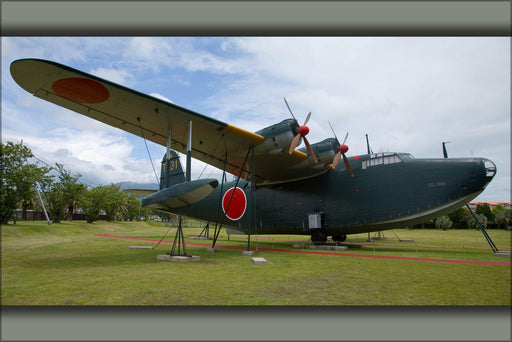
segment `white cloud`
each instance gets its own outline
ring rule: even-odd
[[[103,144],[91,144],[91,151],[97,148],[111,156],[112,160],[94,159],[94,153],[79,144],[67,145],[63,138],[58,142],[74,156],[74,162],[87,170],[97,165],[101,171],[98,176],[102,179],[109,175],[144,177],[133,169],[140,164],[150,182],[154,178],[142,141],[129,135],[119,136],[120,131],[56,107],[29,96],[13,82],[8,71],[8,64],[15,58],[34,57],[51,59],[150,94],[164,101],[186,103],[185,107],[253,132],[290,117],[282,98],[286,97],[299,122],[311,111],[309,142],[314,142],[333,136],[326,121],[330,120],[339,138],[349,132],[350,155],[366,152],[365,134],[368,133],[373,150],[386,149],[413,153],[417,157],[441,157],[441,141],[452,141],[448,146],[450,157],[481,156],[495,160],[498,165],[498,175],[485,193],[504,193],[494,186],[510,190],[510,129],[510,40],[506,38],[394,38],[354,38],[344,37],[322,38],[169,38],[165,37],[99,38],[2,38],[2,97],[3,123],[7,128],[20,127],[20,133],[51,140],[50,135],[42,134],[64,126],[86,139],[106,139]],[[124,166],[116,155],[123,155],[119,148],[131,150],[123,157],[130,162]],[[159,162],[162,150],[151,146],[153,157]],[[193,164],[195,175],[201,172],[203,165],[197,162]],[[85,131],[99,132],[94,136],[88,136]],[[120,140],[108,141],[110,134]]]
[[[133,75],[127,71],[122,69],[109,69],[101,67],[91,71],[91,74],[112,82],[116,83],[120,85],[125,85],[131,83],[133,79]]]
[[[81,174],[83,179],[90,185],[108,184],[124,181],[150,182],[154,184],[155,180],[150,164],[145,160],[134,159],[131,155],[133,147],[126,137],[124,133],[114,134],[110,131],[66,129],[59,128],[50,132],[45,136],[35,136],[15,131],[3,130],[3,140],[8,141],[19,141],[23,139],[25,145],[29,146],[36,157],[50,164],[59,163],[72,172]]]

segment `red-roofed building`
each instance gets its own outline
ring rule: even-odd
[[[511,210],[512,208],[512,202],[470,202],[469,205],[470,207],[473,211],[476,210],[477,206],[480,204],[487,204],[490,206],[491,210],[497,206],[499,205],[505,209],[507,209]]]

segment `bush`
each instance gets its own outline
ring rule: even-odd
[[[435,220],[435,227],[439,229],[445,230],[450,229],[453,225],[453,223],[448,216],[445,215],[440,217]]]

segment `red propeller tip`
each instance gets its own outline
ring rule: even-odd
[[[304,136],[308,134],[309,132],[309,128],[307,126],[303,125],[304,126],[300,126],[300,132],[301,136]]]
[[[342,154],[345,154],[349,149],[347,145],[343,144],[341,145],[339,146],[341,147],[339,147]]]

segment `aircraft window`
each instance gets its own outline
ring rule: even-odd
[[[383,163],[386,164],[390,164],[397,163],[403,161],[396,155],[390,155],[392,156],[387,156],[383,157]]]
[[[365,169],[368,167],[370,167],[378,165],[386,165],[390,164],[399,163],[403,161],[403,159],[412,159],[412,158],[413,157],[408,154],[402,154],[406,156],[404,158],[401,153],[401,155],[399,155],[395,153],[380,153],[376,154],[371,154],[370,159],[362,162],[362,168]]]
[[[400,153],[399,155],[402,160],[410,159],[414,159],[414,158],[411,154],[407,153]]]

